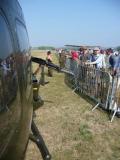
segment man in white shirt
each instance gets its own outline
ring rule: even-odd
[[[86,64],[95,65],[97,69],[105,68],[105,59],[104,55],[100,53],[100,49],[97,47],[95,47],[94,50],[95,61],[91,62],[87,62]]]

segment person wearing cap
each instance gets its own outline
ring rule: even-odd
[[[95,47],[93,51],[94,56],[92,58],[94,59],[90,59],[90,62],[86,62],[86,64],[93,65],[95,65],[95,68],[100,69],[105,68],[105,59],[104,54],[103,56],[100,52],[100,49],[97,47]]]

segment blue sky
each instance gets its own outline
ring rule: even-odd
[[[98,45],[106,47],[112,46],[116,46],[120,45],[120,0],[19,0],[21,5],[23,9],[25,19],[28,30],[31,46],[49,45],[59,47],[57,46],[62,46],[65,44],[88,45]]]

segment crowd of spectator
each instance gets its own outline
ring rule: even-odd
[[[101,103],[103,108],[108,109],[114,113],[111,122],[115,114],[120,117],[120,51],[114,50],[110,48],[108,49],[101,49],[98,47],[96,47],[92,49],[90,49],[86,47],[81,47],[78,51],[74,50],[67,51],[63,50],[60,50],[60,52],[58,52],[60,64],[60,67],[63,68],[65,67],[66,70],[71,71],[70,74],[73,73],[71,80],[71,82],[75,84],[74,85],[74,90],[79,89],[80,93],[83,93],[92,98],[99,103],[100,105]],[[73,81],[73,76],[74,78],[74,83]]]
[[[71,50],[66,54],[64,50],[61,49],[58,53],[59,53],[59,57],[60,65],[61,67],[65,66],[63,65],[65,61],[65,57],[68,57],[73,59],[73,61],[77,61],[75,62],[81,65],[85,65],[96,68],[97,69],[108,71],[113,75],[119,74],[120,68],[120,52],[112,49],[111,48],[107,49],[101,49],[98,47],[93,48],[95,49],[89,49],[86,47],[81,47],[78,51],[72,50]]]

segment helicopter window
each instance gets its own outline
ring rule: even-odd
[[[24,27],[18,20],[16,24],[17,30],[17,34],[19,43],[20,51],[23,52],[29,50],[29,41],[27,32],[25,27]]]
[[[5,58],[13,52],[12,43],[9,31],[6,23],[3,17],[0,15],[0,59],[4,59]]]

